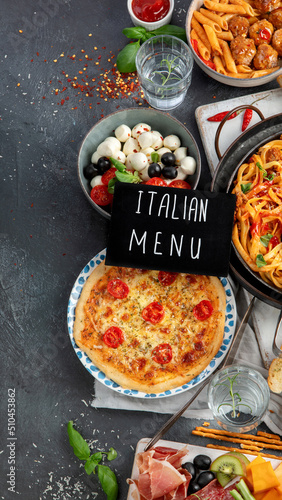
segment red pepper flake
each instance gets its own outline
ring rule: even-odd
[[[61,254],[64,256],[67,254],[65,253]]]
[[[28,235],[30,236],[31,239],[32,237],[32,235]]]
[[[39,56],[39,52],[36,52],[36,55]]]
[[[62,99],[61,101],[61,105],[63,105],[65,103],[65,99]]]
[[[29,206],[33,207],[35,205],[33,203]]]
[[[15,267],[17,264],[18,263],[14,263]]]
[[[44,96],[42,96],[42,99],[46,99],[46,97]]]
[[[32,58],[30,62],[33,62],[33,60]]]

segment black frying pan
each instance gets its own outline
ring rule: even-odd
[[[216,192],[228,192],[232,183],[234,177],[240,165],[248,160],[254,152],[258,150],[260,146],[282,135],[282,114],[272,116],[266,120],[258,109],[249,105],[244,105],[233,109],[224,119],[220,124],[216,136],[216,150],[220,160],[213,177],[211,187],[211,191]],[[232,246],[230,262],[230,269],[239,283],[252,294],[266,303],[279,309],[282,309],[282,293],[276,287],[265,284],[258,274],[251,271]],[[219,150],[218,143],[221,130],[229,115],[240,109],[251,108],[259,114],[261,121],[248,129],[242,134],[231,144],[222,157]]]

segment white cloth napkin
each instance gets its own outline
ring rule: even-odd
[[[180,394],[164,398],[154,399],[143,399],[123,395],[112,390],[95,380],[95,395],[91,406],[98,408],[112,408],[125,410],[144,411],[166,414],[173,414],[187,402],[195,393],[198,390],[199,386]],[[256,337],[253,329],[247,325],[238,349],[234,362],[240,364],[249,366],[257,370],[267,379],[268,371],[264,366],[265,362],[262,358]],[[271,431],[278,434],[282,434],[282,396],[271,393],[270,405],[264,419],[264,421]],[[183,417],[201,419],[205,421],[213,419],[213,415],[207,404],[207,385],[197,398],[183,415]],[[236,298],[238,318],[242,317],[248,305],[249,300],[249,295],[240,289]],[[264,314],[267,319],[270,316],[275,319],[279,311],[270,306],[263,304],[264,308]],[[272,331],[266,331],[266,335],[268,339],[273,339],[274,331],[272,326]],[[265,353],[264,344],[260,344],[261,350]]]

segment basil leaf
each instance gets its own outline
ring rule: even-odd
[[[107,496],[107,500],[116,500],[118,493],[118,486],[116,477],[114,473],[109,467],[102,465],[98,465],[98,476],[102,487]]]
[[[87,474],[90,475],[93,471],[95,474],[95,469],[99,462],[97,459],[96,461],[93,454],[86,462],[84,467]]]
[[[122,173],[117,171],[116,173],[116,177],[118,181],[128,183],[134,183],[137,181],[133,180],[137,178],[131,174],[127,172]]]
[[[168,25],[163,26],[152,31],[149,33],[153,33],[155,35],[171,35],[176,37],[179,38],[185,42],[187,41],[185,29],[178,26],[168,24]]]
[[[267,264],[262,254],[258,254],[256,258],[256,264],[258,268],[259,266],[259,268],[264,266],[267,265]]]
[[[250,191],[252,184],[253,183],[248,183],[244,184],[241,184],[241,189],[244,194],[245,194]]]
[[[159,159],[159,154],[156,152],[152,152],[151,155],[151,159],[153,163],[157,163]]]
[[[121,172],[124,172],[126,169],[125,165],[121,162],[120,161],[115,159],[112,157],[109,158],[111,162],[116,169]]]
[[[274,179],[275,175],[273,172],[271,175],[270,173],[270,175],[265,178],[270,181]]]
[[[273,236],[273,235],[269,233],[267,234],[266,234],[260,237],[260,241],[261,243],[264,247],[268,247],[269,243],[269,242]]]
[[[117,68],[121,73],[127,73],[136,71],[136,66],[135,61],[136,55],[139,49],[140,45],[140,39],[136,42],[130,43],[123,48],[119,53],[116,60]]]
[[[122,33],[128,38],[137,39],[144,41],[146,40],[146,36],[147,32],[145,28],[143,27],[131,27],[123,29]]]
[[[108,184],[108,192],[111,194],[115,193],[114,192],[114,187],[117,181],[117,178],[115,177],[111,179],[110,180]]]
[[[267,172],[258,161],[256,164],[256,165],[259,169],[260,170],[264,173],[263,174],[264,177],[267,176]]]
[[[107,459],[110,461],[114,460],[117,456],[117,453],[115,449],[111,447],[108,453],[107,454]]]
[[[78,432],[73,427],[73,421],[69,421],[68,423],[67,430],[69,438],[70,445],[73,447],[74,455],[81,460],[88,460],[88,459],[90,455],[90,451],[89,447],[87,443]]]

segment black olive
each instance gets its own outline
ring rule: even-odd
[[[111,164],[110,160],[106,157],[100,157],[97,162],[97,166],[99,174],[103,175],[106,171],[110,169],[111,165]]]
[[[162,173],[164,177],[164,178],[171,179],[175,179],[177,176],[177,168],[173,166],[166,166],[162,169]]]
[[[188,491],[189,494],[195,493],[201,489],[201,486],[195,481],[191,482],[190,482],[189,486]]]
[[[150,178],[156,177],[160,177],[162,172],[162,167],[157,163],[153,163],[149,165],[148,170],[148,174]]]
[[[83,173],[85,178],[90,181],[93,178],[97,175],[98,175],[98,172],[97,165],[90,163],[90,164],[85,167],[84,166]]]
[[[193,462],[197,469],[198,468],[200,470],[208,470],[211,464],[211,458],[206,455],[198,455],[194,458]]]
[[[200,486],[202,488],[212,481],[214,478],[215,480],[215,474],[211,471],[203,471],[205,472],[201,472],[197,478],[197,482]]]
[[[175,155],[174,154],[170,152],[165,152],[161,157],[161,162],[166,166],[171,166],[175,165],[176,159]]]
[[[182,468],[184,468],[191,474],[192,478],[191,480],[193,481],[195,478],[197,473],[195,465],[191,462],[188,462],[184,464],[183,463]]]

